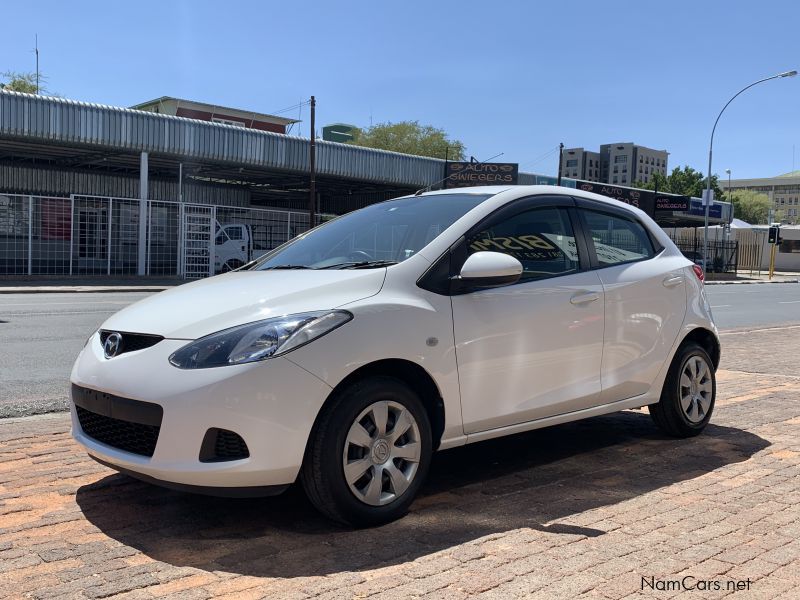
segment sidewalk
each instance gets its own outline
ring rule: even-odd
[[[733,274],[719,274],[717,280],[713,273],[707,275],[706,281],[706,285],[746,284],[762,283],[796,283],[800,282],[800,273],[782,272],[775,272],[771,281],[767,271],[757,272],[752,273],[749,271],[739,271],[734,277]]]
[[[28,279],[10,278],[0,278],[0,294],[60,293],[125,292],[158,292],[187,282],[188,280],[175,277],[134,277],[70,277],[56,278],[58,277]]]
[[[214,499],[168,491],[122,476],[90,460],[70,438],[68,417],[63,414],[0,421],[0,597],[156,599],[254,598],[487,599],[527,598],[542,599],[728,598],[736,589],[736,598],[796,600],[800,576],[800,382],[792,357],[800,353],[800,327],[778,330],[723,333],[723,369],[718,374],[718,403],[711,425],[699,437],[677,441],[658,434],[643,411],[629,411],[438,453],[429,480],[408,516],[384,527],[357,531],[342,529],[319,517],[296,488],[281,497],[251,500]],[[786,360],[775,361],[767,349],[777,347]],[[684,592],[682,585],[709,586]]]

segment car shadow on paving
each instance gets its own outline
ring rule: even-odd
[[[220,499],[172,492],[120,475],[111,475],[77,490],[77,501],[86,518],[108,536],[164,563],[264,577],[299,577],[368,569],[407,562],[487,535],[525,527],[559,534],[597,536],[604,534],[600,515],[596,527],[581,527],[558,521],[592,509],[612,505],[747,459],[770,444],[755,434],[731,427],[709,425],[702,436],[686,440],[672,440],[658,434],[646,413],[629,411],[449,450],[436,455],[427,484],[405,519],[377,528],[356,531],[338,527],[317,514],[296,485],[282,496],[262,499]]]

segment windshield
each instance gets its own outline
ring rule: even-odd
[[[490,194],[453,194],[407,197],[380,203],[353,212],[336,219],[296,239],[266,255],[253,269],[257,270],[280,269],[367,268],[385,266],[401,262],[417,253],[463,215],[491,196]]]

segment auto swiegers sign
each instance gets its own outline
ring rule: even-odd
[[[487,185],[516,185],[518,181],[518,163],[488,163],[466,162],[448,162],[446,166],[446,178],[443,184],[445,188],[454,188]]]

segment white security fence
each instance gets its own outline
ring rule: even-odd
[[[308,214],[299,212],[132,199],[73,195],[68,198],[25,195],[0,194],[0,275],[153,275],[197,278],[238,267],[308,229]],[[144,232],[139,229],[140,214],[147,220]]]

